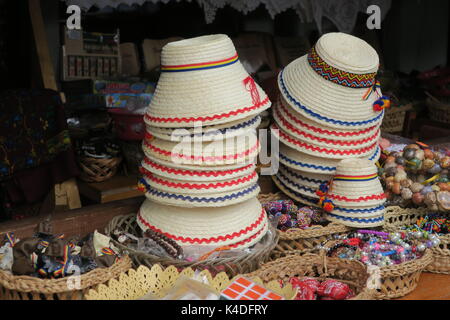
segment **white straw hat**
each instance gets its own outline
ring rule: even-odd
[[[177,142],[173,142],[151,137],[147,135],[143,142],[143,150],[145,155],[181,165],[210,166],[227,165],[246,163],[251,163],[258,154],[260,147],[255,132],[249,131],[246,134],[223,140],[207,142]]]
[[[384,111],[376,111],[373,105],[381,96],[375,77],[379,64],[379,59],[375,50],[364,41],[356,37],[342,33],[329,33],[322,36],[308,54],[293,61],[280,72],[278,78],[278,85],[284,98],[293,109],[312,120],[333,128],[364,128],[373,126],[381,121]]]
[[[291,190],[303,195],[309,198],[314,198],[318,199],[320,197],[315,193],[317,189],[318,188],[313,188],[306,186],[303,185],[294,180],[290,177],[286,175],[280,170],[279,170],[276,175],[277,179],[282,182],[284,186],[285,186]]]
[[[206,126],[195,128],[164,128],[149,126],[147,124],[147,132],[160,139],[171,141],[181,141],[184,139],[189,138],[193,139],[194,137],[203,141],[211,141],[234,137],[239,135],[246,134],[248,130],[253,130],[257,128],[261,122],[261,116],[252,116],[244,119],[237,120],[232,122],[218,125]]]
[[[348,146],[336,144],[335,141],[320,138],[321,141],[314,140],[309,138],[301,140],[291,135],[292,129],[297,130],[294,128],[278,127],[277,123],[273,123],[271,126],[271,133],[279,140],[286,145],[294,149],[313,156],[324,157],[331,159],[342,159],[350,157],[362,157],[372,155],[377,146],[380,133],[379,131],[365,143],[361,143],[353,144],[353,142],[346,141],[345,143],[352,144]],[[275,117],[276,121],[280,119]],[[300,133],[303,131],[299,130],[297,131]],[[316,143],[311,143],[312,140]]]
[[[145,184],[155,189],[162,191],[196,195],[201,194],[210,194],[227,192],[247,187],[256,183],[258,179],[257,171],[254,171],[244,176],[225,180],[204,182],[194,182],[171,179],[153,174],[144,173],[143,177]]]
[[[151,187],[147,185],[145,187],[146,191],[145,196],[149,199],[159,203],[170,205],[188,207],[215,207],[226,206],[242,202],[249,199],[257,196],[260,191],[259,185],[255,183],[251,185],[237,189],[215,193],[201,194],[193,194],[189,192],[181,193],[183,192],[168,192]]]
[[[331,179],[332,175],[321,174],[306,172],[298,170],[293,169],[282,164],[281,163],[279,167],[279,171],[286,177],[300,185],[315,189],[314,192],[321,184],[326,183]]]
[[[175,241],[182,246],[190,245],[209,246],[229,246],[234,249],[248,247],[257,242],[264,236],[268,228],[268,222],[266,213],[259,202],[255,197],[239,204],[214,208],[189,208],[163,205],[147,200],[142,205],[137,217],[137,223],[143,231],[150,229],[164,234]]]
[[[297,201],[306,205],[318,207],[318,203],[317,199],[311,198],[304,195],[291,189],[281,181],[280,180],[276,175],[272,175],[272,179],[277,187],[285,194],[292,199]]]
[[[325,197],[330,200],[334,205],[338,205],[345,208],[350,207],[358,207],[379,206],[387,200],[377,173],[377,167],[369,160],[353,158],[349,158],[340,161],[336,168],[335,174],[329,184]]]
[[[148,125],[162,127],[192,127],[195,121],[202,121],[204,125],[209,125],[229,122],[257,114],[270,107],[270,101],[265,93],[247,73],[238,58],[235,47],[228,36],[221,34],[215,34],[168,43],[162,50],[161,57],[161,74],[152,100],[145,116],[145,121]]]
[[[379,214],[368,217],[352,216],[347,216],[337,215],[333,213],[326,213],[325,215],[326,219],[332,222],[337,222],[345,225],[350,227],[361,228],[368,228],[380,226],[384,225],[384,208]]]
[[[275,154],[279,161],[281,163],[291,168],[307,172],[315,173],[330,174],[334,174],[336,167],[340,160],[338,159],[334,159],[318,157],[314,156],[301,152],[289,147],[282,143],[280,143],[279,148],[279,154]],[[369,158],[370,161],[374,162],[378,161],[380,154],[380,148],[376,146],[372,154]]]
[[[256,166],[252,163],[237,167],[236,166],[226,167],[206,167],[198,166],[197,170],[181,168],[170,163],[165,163],[163,161],[156,159],[151,159],[144,155],[141,165],[141,173],[151,173],[168,178],[186,181],[220,181],[245,176],[256,170]]]
[[[280,117],[289,123],[293,127],[304,132],[303,137],[314,136],[316,141],[320,138],[337,140],[342,141],[352,141],[366,139],[375,135],[379,129],[381,122],[380,118],[380,122],[370,127],[361,129],[340,129],[329,127],[311,120],[305,117],[300,113],[290,107],[281,94],[278,100],[272,109],[273,109],[274,116]],[[291,133],[295,136],[299,136],[293,132]]]

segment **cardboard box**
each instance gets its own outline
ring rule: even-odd
[[[140,72],[140,64],[137,47],[134,43],[120,43],[120,48],[122,64],[122,74],[126,75],[137,76]]]
[[[146,72],[152,71],[160,66],[160,61],[161,53],[162,49],[167,43],[184,39],[180,37],[170,37],[170,38],[158,40],[154,39],[145,39],[142,44],[143,57],[144,63],[144,68]]]

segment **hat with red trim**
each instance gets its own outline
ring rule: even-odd
[[[266,233],[268,229],[268,222],[266,213],[259,202],[255,197],[237,205],[232,205],[216,208],[212,211],[211,208],[189,208],[163,205],[149,200],[146,200],[141,207],[137,217],[137,223],[143,231],[151,229],[164,234],[175,241],[182,246],[190,245],[209,246],[215,245],[219,246],[229,246],[234,249],[239,248],[246,248],[258,242]]]
[[[271,103],[267,95],[249,75],[241,64],[235,48],[230,38],[222,34],[215,34],[172,42],[163,47],[161,55],[161,74],[155,92],[144,119],[148,125],[156,127],[193,127],[195,122],[199,121],[206,125],[225,123],[255,115],[270,107]]]

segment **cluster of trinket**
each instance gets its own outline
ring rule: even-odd
[[[434,247],[439,245],[440,241],[438,236],[425,231],[404,231],[393,233],[389,233],[371,230],[360,230],[349,234],[343,239],[331,247],[325,248],[328,256],[336,256],[343,259],[352,259],[360,261],[368,265],[374,265],[380,267],[399,264],[404,262],[413,260],[421,257],[426,249]]]
[[[444,152],[431,150],[425,144],[409,144],[401,151],[394,151],[389,153],[385,159],[383,167],[379,169],[379,174],[384,182],[388,201],[393,205],[401,205],[405,206],[412,203],[418,206],[426,206],[431,210],[450,210],[450,184],[449,180],[450,156]]]
[[[306,206],[302,207],[296,206],[292,200],[278,200],[265,203],[263,206],[267,213],[271,221],[277,221],[277,228],[280,230],[285,231],[291,228],[307,229],[313,224],[320,224],[326,222],[320,209]]]
[[[449,233],[450,227],[450,219],[446,216],[442,214],[431,214],[424,217],[420,217],[417,221],[413,226],[405,227],[405,230],[416,232],[427,232],[433,234],[441,235],[445,235]]]

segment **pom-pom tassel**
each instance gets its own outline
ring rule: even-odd
[[[382,111],[383,109],[391,107],[390,106],[390,101],[389,97],[385,96],[382,96],[373,103],[373,107],[374,111],[379,112],[377,111]]]
[[[334,209],[334,205],[332,201],[328,199],[327,199],[323,201],[322,206],[322,207],[325,211],[330,212]]]

